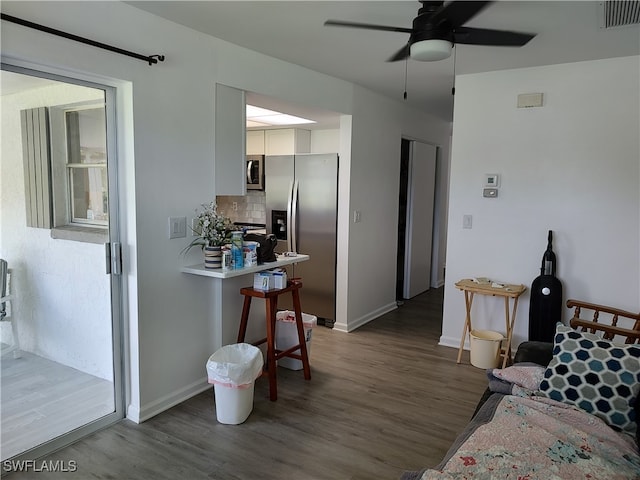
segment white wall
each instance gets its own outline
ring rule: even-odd
[[[549,229],[554,232],[554,248],[557,258],[557,275],[563,284],[564,300],[573,298],[610,305],[636,312],[640,310],[640,156],[638,136],[640,130],[639,57],[627,57],[596,61],[460,76],[457,81],[452,148],[448,247],[442,344],[458,347],[465,317],[463,294],[452,285],[460,279],[482,276],[527,286],[538,276]],[[475,296],[472,318],[475,327],[505,331],[503,303],[495,298]],[[515,345],[528,338],[529,291],[519,303],[515,329]],[[486,172],[502,175],[497,199],[482,199],[483,176]],[[540,108],[516,109],[517,94],[544,92],[544,106]],[[462,229],[463,214],[473,215],[473,229]],[[563,306],[564,320],[570,318],[568,309]]]
[[[16,294],[12,304],[12,315],[17,323],[21,349],[105,379],[113,380],[109,279],[104,273],[104,246],[51,238],[50,230],[26,227],[25,189],[20,110],[45,106],[60,105],[105,98],[102,91],[76,86],[60,84],[2,97],[1,121],[0,192],[0,251],[12,270],[12,291]],[[1,333],[4,344],[13,342],[10,323],[3,323]]]
[[[140,421],[206,388],[205,363],[213,347],[209,316],[211,294],[204,279],[179,273],[179,266],[186,261],[178,256],[188,239],[167,239],[167,216],[191,216],[196,206],[215,198],[212,132],[214,128],[214,86],[216,82],[304,105],[344,113],[340,135],[342,209],[339,213],[338,319],[347,331],[387,309],[393,303],[395,288],[395,264],[387,253],[383,264],[375,264],[374,255],[395,250],[400,139],[402,133],[438,144],[448,143],[448,125],[341,80],[333,78],[214,39],[117,2],[2,2],[5,13],[146,54],[158,53],[166,55],[166,61],[155,66],[5,22],[2,29],[2,53],[21,62],[83,76],[118,86],[120,112],[124,111],[124,126],[118,138],[124,202],[122,209],[125,268],[128,386],[128,417]],[[348,217],[351,203],[363,211],[363,221],[352,230]],[[344,131],[353,122],[353,138],[345,138]],[[379,239],[389,237],[389,248],[379,248]]]
[[[352,131],[352,156],[350,168],[349,217],[346,222],[349,228],[348,267],[349,271],[348,324],[342,325],[339,318],[334,327],[350,331],[378,316],[395,308],[395,299],[398,208],[400,163],[400,143],[403,136],[443,146],[443,169],[448,170],[445,161],[449,157],[448,146],[449,125],[430,118],[426,115],[402,109],[397,103],[387,99],[381,99],[365,89],[356,86]],[[361,212],[361,223],[350,222],[356,210]]]

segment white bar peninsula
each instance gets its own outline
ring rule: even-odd
[[[211,285],[212,296],[210,296],[209,309],[211,315],[213,330],[213,341],[214,351],[227,344],[236,343],[238,331],[242,310],[243,298],[240,294],[240,288],[253,286],[253,274],[259,272],[297,263],[309,260],[309,255],[299,254],[295,256],[278,255],[276,261],[237,269],[204,269],[204,263],[182,267],[180,272],[207,277]],[[249,322],[246,337],[247,342],[257,341],[265,336],[265,307],[258,304],[265,301],[260,299],[253,299]],[[301,308],[304,310],[304,303]]]

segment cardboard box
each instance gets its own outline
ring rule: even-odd
[[[253,289],[264,291],[278,289],[284,289],[287,285],[287,276],[285,271],[276,271],[266,270],[268,271],[259,272],[254,274]]]
[[[273,289],[272,283],[273,285],[273,279],[271,275],[267,272],[260,272],[254,274],[253,289],[260,290],[264,291]]]
[[[287,278],[286,271],[272,271],[271,274],[272,274],[273,282],[273,288],[277,289],[281,289],[286,288],[287,284]]]

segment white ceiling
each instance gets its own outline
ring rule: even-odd
[[[330,27],[323,26],[326,19],[333,19],[405,27],[410,27],[420,5],[419,1],[246,1],[136,1],[126,2],[136,7],[194,29],[259,52],[361,85],[446,120],[452,121],[453,99],[451,94],[454,72],[454,57],[436,62],[385,62],[408,40],[408,35],[401,33]],[[476,27],[522,31],[538,35],[523,48],[493,47],[458,45],[455,50],[455,73],[461,74],[571,62],[640,54],[640,26],[636,25],[607,29],[599,27],[602,2],[598,1],[496,1],[465,25]],[[338,114],[284,103],[280,100],[249,93],[248,103],[316,120],[318,128],[337,128]],[[3,73],[1,80],[2,94],[12,93],[16,88],[35,87],[23,81],[13,82]],[[408,100],[403,100],[406,67]]]
[[[29,90],[43,87],[54,83],[53,81],[37,77],[28,76],[17,74],[3,70],[0,73],[0,96],[9,95]]]
[[[329,27],[322,25],[328,19],[333,19],[405,27],[409,27],[421,4],[417,1],[132,1],[127,3],[170,20],[252,50],[364,86],[392,98],[403,100],[406,67],[408,71],[406,103],[447,120],[452,120],[453,102],[451,94],[454,70],[454,57],[436,62],[385,62],[388,58],[407,42],[408,35],[403,33]],[[580,61],[640,54],[640,29],[638,25],[606,29],[599,27],[599,14],[602,2],[594,1],[496,1],[465,25],[475,27],[521,31],[538,35],[525,46],[518,48],[456,45],[455,74],[461,74]],[[263,106],[274,108],[273,104]]]

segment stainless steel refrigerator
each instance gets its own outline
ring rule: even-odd
[[[336,252],[337,246],[338,154],[296,154],[296,155],[265,156],[265,186],[267,233],[272,233],[279,239],[276,251],[280,253],[288,251],[310,255],[310,260],[289,267],[289,274],[303,279],[303,287],[300,291],[301,307],[304,312],[318,317],[319,323],[331,327],[335,321]],[[292,308],[284,302],[285,296],[279,308]]]

